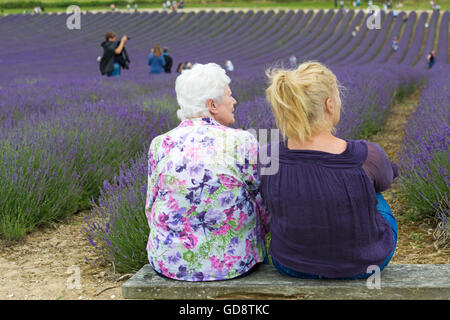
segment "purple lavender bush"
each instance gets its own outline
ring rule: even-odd
[[[0,177],[8,183],[0,185],[0,193],[2,201],[2,211],[0,215],[0,233],[7,239],[19,238],[38,225],[75,213],[76,211],[88,209],[92,198],[96,199],[100,193],[99,188],[105,180],[110,180],[116,175],[123,162],[128,163],[130,159],[147,147],[151,138],[166,128],[173,126],[173,118],[168,111],[156,107],[146,110],[144,104],[136,104],[132,105],[133,101],[125,99],[127,89],[116,88],[115,93],[108,95],[97,86],[95,98],[81,99],[79,93],[76,100],[67,98],[65,106],[57,106],[56,102],[44,112],[37,110],[28,113],[22,120],[6,121],[0,124],[0,148],[3,152],[0,158]],[[78,87],[87,95],[90,90]],[[62,97],[54,96],[54,102]]]
[[[422,92],[418,108],[408,121],[406,128],[404,147],[399,155],[401,166],[401,181],[411,212],[410,217],[414,219],[421,219],[425,217],[433,217],[438,219],[441,227],[449,231],[449,211],[450,203],[449,199],[450,185],[449,163],[450,157],[450,114],[449,110],[450,102],[450,70],[449,65],[442,65],[430,70],[429,79]]]

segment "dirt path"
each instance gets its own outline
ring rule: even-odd
[[[121,275],[111,273],[111,267],[92,264],[98,257],[87,241],[82,238],[81,231],[82,215],[78,214],[62,222],[38,229],[19,242],[10,246],[0,239],[0,299],[122,299],[121,286],[127,277],[120,281],[116,281]],[[433,226],[429,223],[418,223],[403,221],[402,215],[407,211],[399,196],[399,185],[396,181],[392,188],[383,194],[390,205],[398,221],[399,231],[399,242],[392,263],[450,263],[450,252],[439,251],[434,247]],[[387,153],[390,159],[398,163],[397,151],[401,148],[403,141],[403,129],[408,117],[414,110],[421,92],[417,91],[393,107],[388,117],[387,121],[378,134],[369,139],[379,144]],[[67,280],[76,275],[68,272],[71,266],[78,266],[80,271],[81,289],[70,289],[67,285]],[[103,289],[107,290],[99,294]],[[85,260],[86,256],[90,262]]]
[[[97,255],[83,238],[80,231],[83,219],[80,213],[63,221],[47,227],[39,228],[22,240],[14,244],[8,244],[2,240],[0,244],[0,299],[121,299],[121,286],[126,279],[119,281],[115,280],[121,275],[113,275],[106,266],[93,265],[97,258]],[[77,289],[76,275],[78,267],[81,288]],[[99,294],[100,290],[115,287]]]
[[[390,189],[383,193],[383,195],[390,206],[398,222],[398,242],[396,251],[391,262],[399,264],[409,263],[418,264],[433,264],[450,263],[450,252],[436,249],[434,245],[435,240],[433,236],[434,227],[432,221],[416,222],[407,221],[404,216],[407,210],[405,203],[401,200],[400,186],[397,179]],[[386,122],[377,134],[368,139],[378,144],[385,150],[390,160],[399,163],[397,152],[401,150],[403,144],[404,132],[404,128],[410,116],[416,108],[420,97],[420,89],[408,96],[400,103],[394,105],[389,114]]]

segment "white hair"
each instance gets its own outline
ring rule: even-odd
[[[180,108],[177,112],[178,119],[182,120],[189,118],[204,116],[211,116],[206,104],[207,99],[212,99],[220,103],[222,98],[225,94],[225,88],[231,81],[224,69],[217,64],[213,63],[209,63],[207,64],[194,64],[192,69],[183,70],[181,74],[177,78],[175,84],[175,89],[178,103]]]

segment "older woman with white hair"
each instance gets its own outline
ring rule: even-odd
[[[267,218],[260,206],[259,186],[260,182],[257,171],[257,159],[258,145],[256,139],[248,132],[227,127],[234,123],[234,106],[236,102],[229,87],[230,79],[218,64],[210,63],[205,65],[195,64],[191,70],[184,70],[176,80],[175,91],[180,108],[176,114],[182,121],[176,128],[153,139],[149,152],[149,169],[146,210],[150,231],[147,248],[149,261],[153,269],[159,274],[172,279],[190,281],[207,281],[231,279],[246,274],[258,263],[263,261],[265,256],[264,235]]]

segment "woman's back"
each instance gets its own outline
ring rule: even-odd
[[[378,212],[376,193],[387,189],[398,172],[397,166],[388,160],[383,150],[375,144],[361,140],[348,140],[346,150],[340,154],[311,150],[292,150],[287,148],[284,142],[279,143],[279,169],[276,175],[262,177],[261,191],[268,210],[271,212],[271,239],[270,253],[274,259],[286,267],[300,272],[333,278],[342,277],[366,273],[369,265],[380,265],[389,255],[394,248],[393,234],[390,225]]]
[[[158,56],[154,56],[154,54],[150,54],[148,61],[148,65],[150,66],[150,73],[153,73],[158,74],[163,72],[163,66],[165,65],[165,61],[163,55]]]

